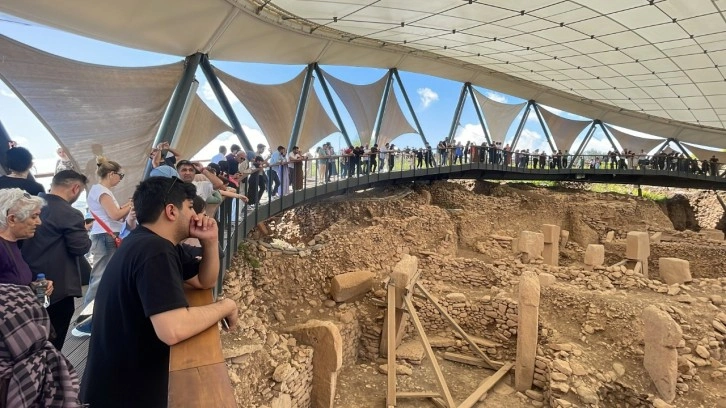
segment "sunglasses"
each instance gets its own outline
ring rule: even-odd
[[[177,182],[178,181],[180,181],[181,182],[178,177],[174,176],[171,177],[172,181],[172,182],[170,186],[166,192],[164,196],[164,200],[163,201],[166,206],[168,198],[168,197],[174,186]]]
[[[27,192],[23,192],[22,196],[24,197],[22,198],[29,199],[33,197]],[[10,207],[6,212],[6,217],[10,215]]]
[[[113,172],[119,176],[120,180],[124,180],[123,179],[125,176],[125,174],[120,172]]]

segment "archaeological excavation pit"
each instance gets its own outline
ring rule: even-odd
[[[224,353],[239,407],[384,407],[390,401],[388,341],[395,343],[396,407],[445,407],[447,398],[419,333],[424,332],[452,400],[457,407],[483,386],[486,390],[470,407],[663,407],[725,407],[726,317],[724,306],[726,242],[717,232],[724,212],[698,210],[708,191],[690,201],[701,231],[677,230],[668,215],[684,213],[668,204],[629,196],[567,189],[469,182],[437,183],[368,191],[295,208],[252,232],[240,248],[225,280],[224,296],[234,299],[240,308],[240,331],[222,336]],[[388,326],[388,294],[405,269],[423,289],[397,290],[393,325]],[[497,378],[497,370],[507,363],[512,367]],[[407,301],[413,306],[417,319],[405,310]],[[391,326],[397,336],[387,335]]]

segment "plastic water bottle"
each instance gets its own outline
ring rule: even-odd
[[[34,287],[37,299],[46,309],[49,305],[49,299],[46,293],[48,285],[46,278],[45,280],[45,275],[41,273],[37,275],[37,279],[34,283]]]

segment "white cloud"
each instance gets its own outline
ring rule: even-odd
[[[549,151],[549,145],[546,140],[543,134],[529,129],[524,129],[521,134],[516,147],[515,146],[516,150],[528,149],[533,152],[536,149],[544,149]]]
[[[457,132],[455,136],[455,140],[464,143],[471,141],[478,145],[486,140],[483,130],[480,124],[474,124],[470,123],[458,127]]]
[[[604,154],[607,152],[612,150],[613,148],[611,144],[608,139],[604,137],[598,138],[597,136],[593,136],[582,153],[586,155],[591,154]]]
[[[490,91],[486,93],[486,97],[497,102],[503,103],[507,103],[507,99],[505,95],[498,93]]]
[[[423,109],[425,109],[432,103],[439,99],[439,95],[435,92],[429,88],[418,88],[417,92],[420,98],[420,102]]]
[[[17,95],[8,89],[4,88],[0,88],[0,95],[2,95],[2,96],[14,99],[18,99]]]
[[[216,102],[217,100],[214,92],[209,82],[205,81],[201,87],[201,95],[204,99],[208,101],[212,101]],[[232,92],[225,84],[220,82],[222,88],[231,105],[239,101],[237,98]]]

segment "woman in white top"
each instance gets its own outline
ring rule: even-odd
[[[93,185],[87,194],[87,202],[90,212],[108,226],[115,235],[119,234],[124,224],[126,216],[134,209],[131,200],[120,206],[113,194],[111,189],[120,183],[124,176],[118,163],[101,156],[97,158],[97,169],[96,173],[100,180],[98,184]],[[115,240],[100,224],[97,219],[90,232],[92,244],[91,251],[93,258],[93,264],[88,289],[84,299],[84,307],[94,300],[99,283],[105,269],[111,257],[116,252]]]

